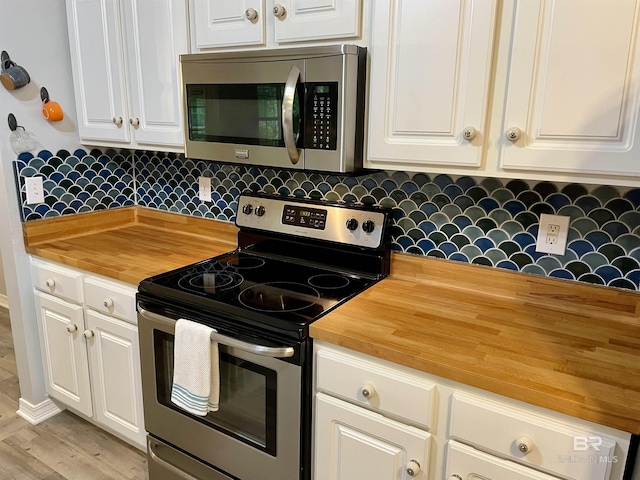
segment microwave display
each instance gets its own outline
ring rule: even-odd
[[[231,143],[279,147],[284,146],[281,114],[285,83],[280,84],[186,84],[187,104],[188,138],[192,141]],[[294,137],[298,137],[301,130],[302,117],[300,100],[302,91],[300,85],[294,98],[293,115]]]

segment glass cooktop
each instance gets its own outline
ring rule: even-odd
[[[377,280],[346,273],[341,273],[315,266],[243,252],[235,251],[143,280],[138,291],[185,305],[195,305],[211,314],[228,314],[261,322],[275,322],[287,329],[293,329],[311,322],[337,305],[372,285]]]

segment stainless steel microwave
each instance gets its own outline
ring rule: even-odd
[[[334,45],[317,47],[224,53],[180,55],[185,102],[185,155],[189,158],[274,167],[345,173],[362,169],[364,122],[366,49],[355,45]]]

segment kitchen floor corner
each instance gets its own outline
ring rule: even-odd
[[[125,480],[142,480],[148,478],[145,454],[97,427],[73,414],[65,411],[35,426],[16,415],[20,393],[8,311],[0,306],[0,480],[63,480],[100,480],[104,479]]]

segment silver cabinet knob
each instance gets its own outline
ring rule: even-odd
[[[66,328],[66,330],[70,333],[74,333],[76,330],[77,332],[77,325],[75,324],[68,324]]]
[[[519,127],[511,127],[504,133],[508,141],[515,142],[521,138],[522,133]]]
[[[83,334],[86,339],[89,339],[93,337],[94,336],[94,332],[91,330],[85,330]]]
[[[137,117],[129,120],[129,123],[134,127],[138,127],[140,123],[140,121],[138,117]]]
[[[373,385],[367,384],[365,384],[361,389],[362,394],[366,399],[370,399],[376,396],[376,391]]]
[[[256,10],[252,8],[248,8],[245,12],[245,17],[250,21],[256,20],[258,18],[258,14]]]
[[[273,15],[278,18],[284,17],[286,15],[286,11],[285,7],[280,4],[276,4],[273,8]]]
[[[110,298],[108,298],[104,300],[103,304],[105,308],[112,308],[114,305],[114,301]]]
[[[123,124],[123,119],[120,115],[119,117],[113,117],[113,119],[112,120],[115,125],[120,126]]]
[[[50,278],[45,281],[45,285],[49,288],[54,288],[56,284],[55,280],[51,278]]]
[[[405,469],[406,467],[406,472],[409,476],[413,477],[417,476],[420,471],[420,464],[416,461],[418,460],[411,460],[406,464]]]
[[[521,436],[516,439],[516,444],[519,451],[525,454],[527,454],[533,450],[534,449],[534,445],[531,439],[525,436]]]
[[[463,138],[468,141],[472,140],[476,137],[478,132],[477,132],[476,128],[472,126],[467,126],[463,131]]]

